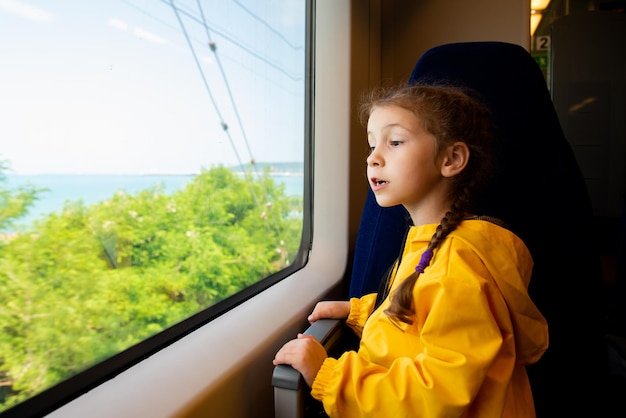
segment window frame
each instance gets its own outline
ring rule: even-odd
[[[87,414],[92,418],[109,418],[113,416],[148,416],[152,418],[204,416],[226,416],[230,417],[273,416],[271,377],[273,369],[272,360],[278,348],[306,326],[306,317],[315,303],[321,299],[342,292],[349,256],[349,225],[350,189],[349,172],[351,122],[353,118],[351,90],[351,36],[352,6],[350,1],[313,1],[315,13],[315,47],[312,80],[314,104],[312,176],[312,244],[307,264],[301,269],[132,367],[51,413],[47,418],[83,418]],[[314,184],[330,186],[313,188]]]
[[[302,232],[299,250],[292,263],[283,269],[266,277],[242,290],[174,325],[122,351],[6,410],[0,413],[0,417],[7,418],[53,414],[64,406],[139,364],[187,336],[243,304],[306,266],[309,259],[313,232],[313,191],[312,186],[313,168],[314,96],[313,92],[315,36],[315,0],[306,0],[305,14],[304,111],[304,151],[303,219]]]

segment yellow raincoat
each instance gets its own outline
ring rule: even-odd
[[[346,352],[339,359],[326,358],[312,385],[312,397],[321,401],[329,417],[375,417],[379,418],[428,417],[535,417],[533,400],[525,366],[537,361],[548,347],[548,333],[546,321],[530,299],[527,292],[533,264],[530,253],[522,241],[511,232],[490,222],[481,220],[465,220],[444,241],[436,251],[430,265],[420,276],[413,292],[416,317],[412,325],[391,320],[383,311],[389,306],[389,297],[373,312],[376,294],[351,299],[351,310],[347,322],[358,334],[362,332],[359,352]],[[400,281],[412,273],[434,232],[437,225],[423,225],[410,228],[401,262],[391,288],[392,293]]]

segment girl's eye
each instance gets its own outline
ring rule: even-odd
[[[375,146],[369,146],[369,151],[370,155],[375,149]]]
[[[398,140],[397,140],[394,140],[390,141],[390,146],[394,147],[398,146],[403,142]]]

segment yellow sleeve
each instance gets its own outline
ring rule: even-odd
[[[416,322],[412,326],[398,327],[379,309],[370,318],[359,352],[346,352],[338,359],[329,358],[324,362],[313,383],[312,396],[323,402],[326,412],[333,417],[461,416],[473,401],[503,346],[503,336],[497,316],[506,314],[501,302],[492,300],[498,296],[492,291],[485,291],[477,280],[464,278],[456,280],[448,278],[444,280],[418,284],[413,292],[418,309]],[[502,385],[508,385],[508,378],[514,366],[514,353],[508,353],[512,358],[502,362]],[[370,356],[374,353],[394,353],[373,361]],[[375,333],[371,341],[365,340]],[[502,403],[494,408],[502,408]]]
[[[348,317],[346,323],[355,333],[360,338],[362,334],[363,327],[366,321],[374,310],[377,294],[375,293],[365,295],[360,298],[350,298],[350,312]]]

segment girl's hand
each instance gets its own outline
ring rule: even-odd
[[[290,365],[302,374],[307,385],[311,387],[318,372],[327,356],[326,350],[313,336],[301,334],[298,334],[297,338],[286,343],[277,353],[273,361],[273,365],[284,364]]]
[[[308,320],[311,324],[315,322],[320,319],[328,318],[335,319],[345,319],[348,317],[350,310],[350,301],[323,301],[317,303],[312,313],[309,315]]]

